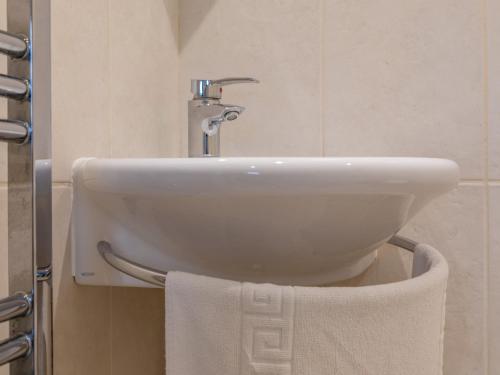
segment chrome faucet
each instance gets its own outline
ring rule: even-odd
[[[242,83],[259,83],[258,80],[251,78],[227,78],[216,80],[191,80],[191,91],[193,94],[193,99],[188,102],[188,109],[189,157],[203,157],[220,156],[220,127],[223,122],[236,120],[245,109],[244,107],[235,105],[228,105],[220,103],[222,95],[222,87],[228,85]]]

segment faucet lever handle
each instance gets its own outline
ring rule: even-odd
[[[257,79],[249,77],[227,77],[229,78],[225,78],[211,81],[213,85],[214,84],[222,86],[244,83],[260,83]]]
[[[222,95],[222,86],[244,83],[258,83],[260,82],[256,79],[248,77],[231,77],[215,80],[191,80],[191,91],[194,95],[194,99],[204,99],[202,98],[220,99]]]

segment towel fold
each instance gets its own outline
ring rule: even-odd
[[[438,252],[429,246],[419,244],[414,255],[412,279],[383,285],[356,287],[296,287],[236,282],[176,272],[169,273],[166,280],[166,355],[167,375],[412,375],[435,375],[442,374],[445,293],[448,270],[446,262]]]

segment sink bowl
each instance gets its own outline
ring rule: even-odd
[[[423,207],[433,199],[456,186],[459,176],[458,166],[450,160],[425,158],[371,158],[349,157],[315,158],[267,158],[80,159],[75,162],[73,180],[74,195],[73,210],[73,271],[77,283],[91,285],[146,286],[146,284],[116,270],[104,262],[95,246],[101,240],[109,241],[118,254],[142,265],[165,271],[183,271],[236,280],[299,285],[321,285],[352,277],[366,269],[374,259],[374,250],[393,236]]]

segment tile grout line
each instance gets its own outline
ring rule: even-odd
[[[107,57],[106,66],[108,75],[107,88],[107,98],[108,138],[108,145],[109,149],[107,151],[109,156],[113,157],[113,144],[112,140],[113,128],[113,118],[111,98],[111,86],[110,81],[112,78],[111,65],[112,55],[110,45],[111,45],[110,38],[110,28],[111,0],[107,0],[107,5],[106,9],[107,13],[106,18],[106,48]],[[113,366],[113,311],[113,291],[111,287],[109,287],[109,303],[108,307],[109,329],[109,374],[112,375],[114,371]]]
[[[177,149],[177,155],[182,158],[183,152],[183,127],[181,121],[182,114],[181,95],[181,36],[181,0],[176,1],[177,6],[176,29],[177,29],[176,40],[177,64],[177,70],[176,93],[177,95],[176,118],[178,130]]]
[[[106,28],[107,32],[106,39],[106,48],[107,58],[106,62],[107,76],[107,114],[108,124],[107,128],[108,132],[108,150],[107,150],[109,157],[113,157],[113,144],[112,140],[113,130],[113,115],[111,99],[112,95],[111,88],[112,70],[111,65],[112,55],[110,45],[111,47],[110,37],[111,29],[110,25],[111,3],[109,3],[113,0],[107,0],[107,9]]]
[[[489,374],[489,332],[488,328],[489,324],[489,311],[490,281],[489,273],[490,257],[490,194],[489,167],[489,100],[489,45],[488,0],[482,0],[482,24],[483,46],[482,45],[483,54],[483,136],[485,144],[484,147],[484,171],[485,189],[484,210],[484,227],[483,234],[485,243],[483,251],[484,255],[483,275],[483,283],[486,292],[483,301],[483,358],[485,375]]]
[[[321,148],[321,154],[324,158],[325,154],[325,120],[324,107],[325,109],[324,100],[324,75],[325,57],[324,53],[325,45],[325,40],[324,36],[325,32],[324,27],[325,29],[325,5],[324,0],[320,0],[319,4],[320,18],[319,16],[320,28],[320,67],[319,71],[320,85],[320,90],[319,94],[320,98],[319,102],[320,110],[320,126]]]

